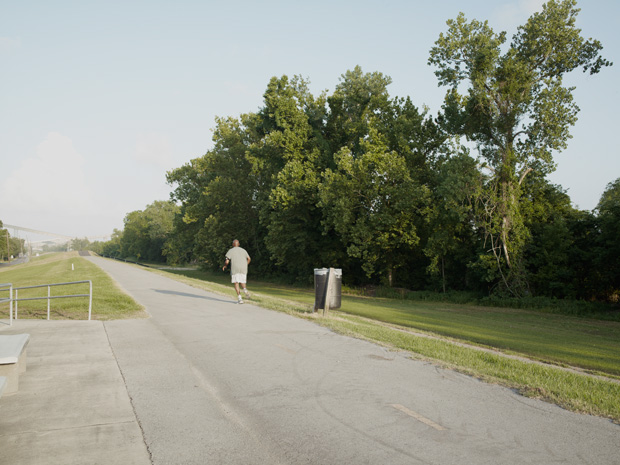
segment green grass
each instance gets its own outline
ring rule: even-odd
[[[28,263],[0,269],[0,283],[12,283],[14,288],[44,284],[89,280],[93,281],[92,319],[103,320],[144,317],[148,316],[142,307],[120,289],[106,273],[94,264],[78,256],[77,252],[47,254],[34,258]],[[72,319],[83,320],[88,318],[88,297],[54,299],[50,300],[50,319]],[[24,318],[47,319],[47,300],[18,302],[18,318]],[[51,287],[51,295],[89,294],[89,284],[72,285]],[[41,288],[19,290],[18,298],[47,297],[47,287]],[[0,309],[0,318],[8,318],[8,304],[1,304]],[[1,297],[8,297],[8,292],[3,292]]]
[[[470,343],[498,349],[511,353],[521,354],[534,359],[556,364],[572,366],[620,377],[620,323],[536,312],[536,311],[423,302],[396,301],[385,299],[344,298],[341,311],[346,313],[449,337]]]

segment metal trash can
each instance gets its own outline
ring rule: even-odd
[[[315,301],[314,310],[321,309],[325,308],[325,304],[327,285],[327,280],[329,272],[329,269],[325,268],[318,269],[314,269],[314,279],[315,297]]]
[[[333,280],[332,285],[330,290],[330,294],[327,298],[329,303],[329,309],[337,309],[341,307],[341,299],[342,277],[342,269],[332,269],[334,273],[333,277],[329,277]]]
[[[341,308],[342,269],[333,269],[333,276],[330,276],[330,269],[326,268],[322,268],[318,269],[314,269],[315,301],[314,310],[320,309],[324,309],[327,301],[329,304],[329,309]],[[330,296],[327,296],[328,286],[328,281],[331,280]]]

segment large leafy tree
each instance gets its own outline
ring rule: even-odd
[[[471,226],[475,218],[474,205],[472,201],[480,187],[483,178],[476,165],[476,161],[470,157],[466,150],[454,148],[457,153],[452,156],[442,157],[436,164],[436,178],[432,192],[432,206],[425,217],[430,232],[424,246],[424,253],[430,260],[427,270],[431,276],[439,276],[443,293],[449,288],[465,288],[468,272],[467,266],[472,260],[477,242],[475,232]]]
[[[570,137],[569,129],[575,123],[578,110],[572,95],[573,88],[563,85],[563,76],[579,67],[593,74],[612,64],[600,56],[601,44],[596,40],[583,38],[575,23],[578,11],[575,0],[549,0],[540,12],[531,16],[525,25],[519,27],[510,44],[506,45],[506,32],[495,33],[487,22],[467,21],[462,13],[454,20],[447,21],[448,31],[441,35],[430,52],[429,64],[437,66],[436,75],[440,85],[449,87],[445,100],[444,126],[454,134],[464,136],[477,144],[480,155],[491,175],[484,191],[479,197],[480,205],[485,214],[483,223],[478,226],[484,227],[497,269],[506,288],[515,295],[524,292],[521,255],[528,236],[521,210],[523,179],[534,170],[543,175],[554,169],[552,153],[565,148]]]
[[[330,155],[320,188],[320,207],[324,216],[325,233],[337,237],[348,256],[348,263],[360,264],[366,277],[377,276],[390,285],[395,284],[395,271],[406,267],[420,241],[423,212],[427,205],[429,187],[429,161],[443,141],[435,125],[407,99],[390,98],[387,88],[392,79],[378,72],[366,73],[358,66],[342,75],[333,95],[327,98],[329,109],[324,130]]]
[[[524,250],[524,260],[528,278],[529,290],[536,295],[545,295],[558,298],[575,297],[575,290],[572,285],[577,263],[571,263],[571,255],[576,243],[571,226],[572,222],[580,214],[571,205],[569,196],[558,186],[552,185],[541,176],[531,175],[523,183],[523,197],[528,200],[524,205],[524,211],[525,223],[531,237]]]
[[[142,260],[155,261],[164,261],[164,245],[173,228],[173,219],[178,210],[177,205],[171,201],[155,201],[143,210],[138,210],[128,213],[124,220],[124,230],[120,240],[120,254],[125,257],[135,257]]]
[[[121,257],[121,239],[124,231],[115,228],[111,236],[110,240],[103,243],[101,254],[107,257],[117,258]]]
[[[597,255],[596,266],[601,276],[602,293],[604,297],[616,302],[620,300],[620,200],[620,177],[613,182],[609,183],[598,204],[596,210],[598,214],[598,222],[600,230],[600,254]]]
[[[167,182],[174,187],[170,195],[171,199],[180,205],[180,210],[173,220],[174,233],[169,236],[164,249],[168,262],[176,264],[195,261],[200,255],[197,249],[197,238],[206,218],[206,211],[202,206],[205,200],[203,194],[205,188],[214,176],[208,176],[204,169],[205,157],[193,159],[184,165],[168,172],[166,176]]]
[[[256,204],[257,190],[257,181],[246,153],[254,139],[252,127],[254,123],[255,116],[250,113],[239,118],[218,118],[213,137],[214,147],[202,157],[192,160],[187,164],[168,173],[166,178],[170,184],[176,185],[171,197],[181,205],[179,215],[174,219],[175,232],[166,245],[166,253],[177,261],[186,261],[190,257],[213,269],[220,268],[223,259],[223,255],[234,239],[238,239],[254,258],[257,266],[266,261],[260,259],[263,248],[262,241],[263,233],[259,232],[258,211]]]
[[[379,72],[365,73],[359,65],[352,69],[341,76],[340,81],[332,95],[328,97],[329,113],[326,121],[325,132],[332,154],[339,152],[342,148],[347,147],[355,156],[361,149],[361,143],[367,136],[369,132],[370,116],[381,114],[389,105],[389,94],[387,88],[393,80]]]
[[[360,153],[355,157],[350,148],[344,147],[336,156],[336,169],[325,171],[321,192],[321,205],[326,211],[327,225],[333,228],[343,239],[350,257],[361,259],[363,269],[369,277],[377,273],[386,280],[388,285],[393,285],[395,271],[406,263],[412,250],[419,242],[416,226],[416,221],[427,204],[429,193],[426,186],[418,184],[411,176],[404,156],[388,149],[384,136],[371,128],[368,137],[360,143]]]
[[[148,223],[142,210],[137,210],[127,213],[124,219],[124,226],[120,244],[121,246],[121,256],[126,257],[133,257],[139,259],[148,260],[149,248]]]
[[[325,94],[315,98],[309,91],[307,81],[299,77],[289,80],[286,75],[279,78],[272,78],[264,95],[264,106],[257,115],[258,126],[262,132],[261,139],[252,146],[248,156],[254,167],[254,174],[262,179],[261,188],[257,196],[261,222],[267,231],[265,243],[273,261],[286,275],[299,279],[312,278],[312,268],[327,265],[334,244],[323,236],[321,228],[322,212],[317,208],[320,174],[325,168],[325,141],[323,135],[323,127],[325,119]]]

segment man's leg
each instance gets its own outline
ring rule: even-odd
[[[243,302],[240,292],[240,289],[239,282],[235,282],[234,285],[235,285],[235,289],[237,293],[238,303],[242,304]]]
[[[245,295],[249,298],[250,296],[249,292],[248,292],[246,283],[247,281],[247,275],[243,274],[239,275],[239,282],[241,286],[243,289]]]

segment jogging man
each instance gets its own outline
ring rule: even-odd
[[[251,259],[246,250],[241,247],[239,242],[236,238],[232,243],[233,247],[226,252],[226,259],[225,264],[222,269],[225,270],[230,262],[231,280],[235,287],[239,304],[243,304],[243,302],[240,291],[240,285],[241,285],[246,296],[249,297],[250,295],[247,289],[246,284],[248,268]]]

